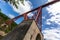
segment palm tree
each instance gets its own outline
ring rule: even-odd
[[[13,4],[17,9],[18,7],[17,3],[18,5],[19,3],[19,1],[21,1],[22,5],[24,0],[4,0],[6,2],[10,2],[8,3]]]

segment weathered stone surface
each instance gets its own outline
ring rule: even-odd
[[[22,23],[17,26],[19,27],[17,27],[11,32],[2,39],[3,40],[35,40],[40,39],[38,40],[43,40],[43,36],[36,24],[35,21],[31,20],[26,20],[28,21],[23,21]],[[40,36],[38,36],[39,33]]]
[[[2,40],[23,40],[24,37],[30,26],[32,22],[33,21],[23,21],[22,23],[17,26],[19,27],[17,27],[11,32],[6,35]]]
[[[33,21],[30,27],[25,36],[23,40],[43,40],[43,36],[35,22],[36,21]]]

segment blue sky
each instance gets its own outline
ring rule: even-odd
[[[14,11],[12,7],[7,3],[2,1],[0,1],[0,7],[3,13],[9,17],[10,17],[9,14],[16,16],[15,17],[19,15],[18,13]],[[44,3],[41,3],[44,1],[40,0],[42,1],[40,3],[39,0],[38,1],[36,0],[30,0],[33,6],[32,10],[33,9],[36,8]],[[23,17],[21,21],[21,18],[16,21],[18,23],[22,21],[23,19]]]
[[[3,13],[9,17],[12,18],[8,15],[10,14],[15,16],[14,17],[18,16],[19,14],[13,10],[11,6],[7,3],[2,1],[0,1],[0,7]],[[19,18],[16,22],[16,23],[20,23],[23,19],[23,17],[21,21],[21,18]]]
[[[60,5],[60,2],[59,2],[53,5],[51,5],[47,7],[43,8],[42,13],[42,33],[44,34],[44,38],[47,40],[59,40],[60,38],[60,30],[59,32],[60,28],[59,25],[60,27],[60,11],[59,7],[60,9],[59,3]],[[3,13],[9,17],[11,18],[15,17],[19,15],[19,13],[15,11],[14,10],[9,4],[2,1],[0,1],[0,7]],[[42,5],[46,3],[47,2],[53,1],[51,0],[28,0],[31,2],[32,6],[31,5],[32,9],[37,8],[37,7]],[[20,18],[15,22],[17,23],[21,23],[19,22],[23,21],[23,17],[21,18]]]

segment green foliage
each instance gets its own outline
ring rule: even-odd
[[[10,5],[12,3],[17,9],[18,7],[17,3],[18,5],[19,3],[17,2],[21,1],[22,4],[24,4],[23,1],[25,0],[16,0],[18,1],[12,0],[3,0],[6,2],[10,2]]]
[[[2,31],[6,33],[8,33],[14,29],[17,25],[14,21],[11,25],[4,26],[1,26],[1,24],[2,24],[7,20],[11,18],[9,18],[0,11],[0,31]],[[0,35],[0,39],[2,39],[4,37]],[[8,27],[7,28],[7,26],[8,26]]]
[[[9,18],[1,12],[0,13],[0,18],[1,16],[4,20],[5,21],[9,19],[11,18]]]
[[[25,0],[20,0],[22,3],[23,5],[23,1]]]
[[[1,30],[7,33],[14,29],[17,25],[14,21],[11,25],[8,25],[8,27],[3,26],[2,28],[1,25],[1,24],[5,22],[7,20],[11,18],[9,18],[1,12],[0,13],[0,17],[3,19],[0,19],[0,30]]]

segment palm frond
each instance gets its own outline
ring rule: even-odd
[[[17,1],[13,0],[3,0],[6,2],[10,2],[10,4],[13,4],[17,9],[18,7],[17,3],[18,4],[19,4],[18,1],[20,1],[22,1],[20,2],[24,5],[23,1],[25,0],[17,0]]]

